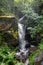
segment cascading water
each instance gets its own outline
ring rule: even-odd
[[[20,44],[20,49],[23,50],[25,50],[26,41],[25,40],[25,28],[23,24],[19,23],[18,22],[18,27],[19,39],[19,44],[20,42],[19,46]]]
[[[26,27],[23,23],[22,20],[23,20],[25,16],[24,16],[19,20],[18,25],[18,31],[19,41],[19,45],[20,49],[19,47],[20,52],[16,53],[16,54],[20,59],[23,63],[24,59],[26,63],[24,64],[28,65],[29,64],[29,60],[27,60],[28,56],[29,49],[26,49],[25,47],[27,43],[28,45],[28,43],[25,39],[25,33]]]

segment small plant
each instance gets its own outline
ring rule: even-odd
[[[43,50],[43,40],[42,38],[41,42],[38,47],[40,47],[38,48]]]

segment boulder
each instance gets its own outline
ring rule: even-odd
[[[42,50],[39,54],[39,55],[36,56],[34,60],[34,65],[43,65],[43,52]]]

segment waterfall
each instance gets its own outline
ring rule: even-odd
[[[18,24],[18,31],[19,39],[19,43],[21,50],[25,50],[26,41],[25,40],[25,26],[23,24],[19,23]]]
[[[19,19],[18,26],[18,31],[19,43],[19,48],[20,46],[19,50],[21,51],[15,54],[18,55],[21,61],[25,61],[23,59],[27,58],[28,56],[28,51],[30,51],[25,48],[26,44],[28,44],[28,43],[25,39],[25,35],[26,27],[23,23],[23,19],[26,17],[24,15],[23,17]],[[26,65],[28,65],[28,61],[27,63],[28,60],[26,60]]]

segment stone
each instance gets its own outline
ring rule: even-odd
[[[42,50],[39,54],[39,55],[36,56],[34,60],[34,65],[42,65],[43,64],[42,60],[43,62],[43,52]]]
[[[30,53],[31,53],[37,50],[37,47],[33,45],[31,45],[30,49]]]

